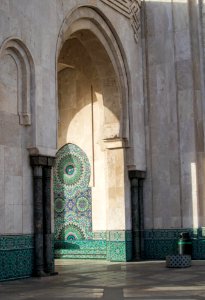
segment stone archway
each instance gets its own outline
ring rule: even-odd
[[[75,144],[85,152],[91,166],[91,178],[89,185],[92,191],[92,234],[89,240],[74,242],[77,246],[73,252],[74,257],[99,258],[114,261],[125,261],[131,258],[131,228],[127,228],[127,219],[131,219],[130,212],[129,180],[126,170],[126,148],[128,144],[129,136],[128,91],[127,78],[124,64],[121,53],[114,36],[103,18],[91,8],[81,7],[72,13],[66,20],[62,28],[57,50],[58,58],[58,105],[59,110],[58,131],[58,149],[69,143]]]

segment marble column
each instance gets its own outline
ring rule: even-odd
[[[50,166],[45,166],[43,171],[44,177],[44,228],[44,250],[45,268],[45,272],[48,273],[52,273],[53,269],[53,255],[52,242],[51,221],[51,192],[50,188],[51,184],[51,173],[52,165],[48,165]]]
[[[133,259],[138,260],[143,258],[144,248],[143,237],[144,223],[143,202],[143,181],[145,177],[145,172],[141,171],[129,171],[129,176],[131,184],[131,198],[132,218],[132,222],[133,244]]]
[[[53,251],[52,244],[51,221],[51,169],[55,158],[51,157],[36,155],[30,157],[31,166],[33,167],[34,196],[34,239],[35,243],[34,250],[34,276],[39,276],[37,277],[46,276],[52,274],[53,270]]]

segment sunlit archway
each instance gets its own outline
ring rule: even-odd
[[[128,138],[127,124],[126,93],[123,72],[120,68],[117,53],[115,57],[108,43],[103,44],[103,35],[98,34],[98,28],[90,21],[77,20],[65,34],[65,39],[61,46],[58,57],[58,109],[59,113],[58,122],[58,149],[54,174],[55,245],[56,258],[93,258],[113,260],[128,260],[126,237],[131,244],[130,233],[126,234],[126,211],[130,206],[124,202],[129,193],[126,189],[125,181],[128,180],[125,171],[125,149]],[[76,152],[69,153],[69,147],[79,150],[86,159],[88,168],[86,172],[90,173],[88,185],[83,191],[81,181],[76,180],[73,184],[73,179],[79,170],[83,171],[86,166],[75,164]],[[78,205],[80,197],[86,199],[83,203],[87,209],[80,211]],[[68,191],[72,186],[74,193]],[[58,174],[62,174],[61,183]],[[113,242],[116,246],[112,249]],[[68,149],[67,155],[64,149]],[[71,170],[72,164],[72,172],[66,172]],[[61,188],[62,193],[58,193]]]

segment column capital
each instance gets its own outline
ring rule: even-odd
[[[145,171],[137,170],[130,170],[129,169],[128,174],[130,180],[135,179],[145,179],[146,175],[146,172]]]
[[[41,166],[52,167],[54,164],[55,157],[39,155],[31,155],[30,158],[30,163],[32,167],[39,166]]]

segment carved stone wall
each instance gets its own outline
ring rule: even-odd
[[[137,43],[139,38],[141,20],[140,13],[141,4],[141,0],[100,0],[105,3],[122,14],[126,17],[130,19],[130,22],[132,27],[134,31],[134,36]]]

